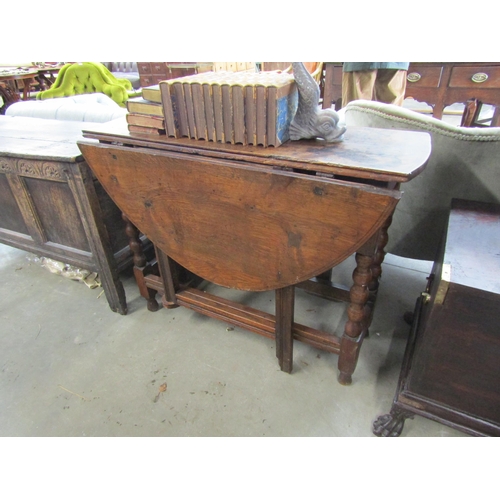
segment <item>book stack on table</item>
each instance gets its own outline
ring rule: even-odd
[[[126,116],[129,130],[131,134],[165,135],[166,133],[164,116],[163,111],[163,107],[161,101],[157,101],[157,93],[154,92],[154,87],[158,87],[158,85],[150,87],[145,87],[142,92],[142,97],[130,98],[127,102],[127,109],[129,113]]]
[[[177,138],[187,137],[193,139],[235,144],[271,146],[277,147],[289,139],[289,127],[298,105],[298,91],[293,76],[287,73],[273,72],[208,72],[175,79],[162,81],[157,85],[144,88],[142,101],[133,99],[129,100],[129,113],[148,113],[164,120],[164,132],[167,136]],[[137,120],[135,126],[141,126]]]

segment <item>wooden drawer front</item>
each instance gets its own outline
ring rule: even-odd
[[[452,69],[449,87],[455,87],[482,88],[500,88],[500,66],[470,66],[468,67],[455,67]]]
[[[443,68],[439,66],[414,66],[410,65],[407,74],[407,88],[418,87],[439,87]]]
[[[166,75],[154,75],[153,77],[154,81],[154,85],[158,84],[162,81],[168,80],[172,78],[169,73]]]
[[[197,73],[197,68],[195,67],[187,67],[182,68],[176,67],[171,67],[169,68],[170,74],[170,78],[181,78],[181,77],[193,75]]]
[[[157,63],[151,63],[151,71],[153,75],[156,75],[161,76],[166,78],[168,74],[168,70],[166,64],[163,62],[159,62]]]
[[[155,82],[152,76],[150,75],[146,76],[142,76],[140,77],[140,81],[141,87],[145,87],[150,86],[155,84]]]
[[[139,62],[137,63],[138,67],[138,70],[140,74],[151,74],[151,64],[148,62]]]

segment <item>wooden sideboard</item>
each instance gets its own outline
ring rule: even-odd
[[[444,108],[455,103],[465,103],[469,100],[476,99],[482,103],[500,107],[500,62],[488,63],[460,62],[415,62],[410,64],[407,76],[406,96],[425,103],[433,107],[433,116],[438,119],[442,118]],[[327,108],[334,104],[336,109],[340,109],[342,90],[342,63],[325,63],[325,76],[323,108]],[[499,126],[499,116],[496,112],[492,125]]]
[[[498,280],[500,265],[498,246],[500,239],[500,205],[453,199],[447,232],[432,271],[427,289],[418,300],[410,336],[408,341],[396,394],[390,413],[376,419],[372,430],[378,436],[398,436],[402,431],[405,419],[416,414],[440,422],[467,433],[480,436],[500,436],[500,333],[498,327],[500,320],[500,287]]]
[[[21,117],[0,116],[0,242],[30,252],[98,273],[109,305],[113,311],[126,315],[127,307],[124,289],[117,273],[133,264],[133,256],[129,247],[122,214],[93,175],[76,144],[84,123]]]
[[[213,70],[212,69],[212,63],[184,62],[138,62],[137,64],[140,78],[141,87],[145,87],[155,85],[161,81]]]

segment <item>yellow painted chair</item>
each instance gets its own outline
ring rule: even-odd
[[[124,107],[126,102],[134,93],[131,82],[124,78],[116,78],[102,63],[96,62],[84,62],[80,63],[69,63],[61,68],[53,85],[48,90],[37,93],[37,99],[42,100],[51,98],[72,96],[81,94],[102,93],[108,96],[121,106]]]

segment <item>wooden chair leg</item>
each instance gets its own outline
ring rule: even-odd
[[[496,127],[500,126],[500,106],[495,106],[494,111],[493,117],[492,118],[491,125],[492,127]]]
[[[473,127],[479,115],[482,105],[481,101],[474,99],[470,99],[466,102],[464,111],[462,116],[461,125],[459,126],[466,127]]]
[[[293,333],[292,333],[294,318],[294,308],[295,290],[294,285],[275,290],[276,306],[276,319],[275,330],[276,352],[281,370],[291,374],[293,365]]]

